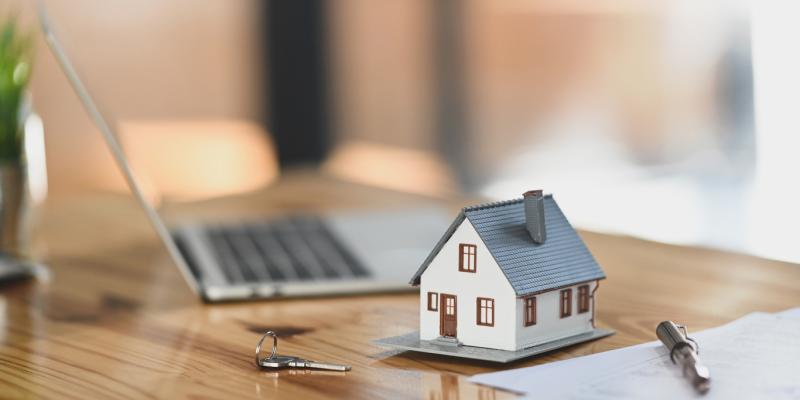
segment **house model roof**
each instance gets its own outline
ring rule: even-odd
[[[565,216],[551,195],[544,195],[544,208],[546,239],[542,244],[535,243],[526,229],[526,219],[523,198],[462,208],[457,217],[414,275],[410,283],[415,286],[419,284],[421,275],[464,220],[468,219],[474,227],[486,247],[498,264],[518,296],[523,296],[542,292],[583,282],[605,278],[605,274]]]

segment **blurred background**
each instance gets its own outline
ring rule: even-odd
[[[285,171],[301,168],[360,183],[444,199],[453,197],[512,198],[533,187],[553,193],[572,222],[580,228],[624,234],[673,243],[708,246],[798,262],[800,124],[794,109],[800,86],[800,61],[794,41],[800,36],[800,11],[790,4],[737,0],[646,2],[630,0],[462,0],[237,0],[77,0],[47,2],[55,28],[90,90],[118,128],[127,152],[154,199],[185,202],[260,190],[276,182]],[[108,151],[40,36],[32,84],[33,107],[44,119],[50,198],[70,197],[89,191],[128,192]],[[27,26],[37,30],[32,2],[5,0],[0,12],[18,12]]]

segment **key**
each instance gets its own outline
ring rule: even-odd
[[[295,357],[283,356],[279,356],[275,355],[277,356],[268,357],[258,360],[258,366],[264,368],[283,368],[288,367],[290,363],[296,359]]]
[[[278,369],[283,368],[296,368],[313,369],[333,371],[350,371],[352,367],[348,365],[329,363],[324,363],[300,358],[292,356],[283,356],[277,354],[277,335],[272,331],[267,331],[260,339],[256,347],[255,356],[255,363],[258,367]],[[261,358],[262,348],[262,344],[267,337],[272,337],[273,341],[272,348],[269,356]]]
[[[323,370],[336,371],[351,371],[351,366],[342,364],[328,363],[323,363],[315,361],[298,358],[294,358],[294,360],[290,361],[287,366],[293,368],[303,368]]]

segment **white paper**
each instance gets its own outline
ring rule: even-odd
[[[526,394],[532,398],[573,398],[588,399],[637,398],[701,398],[681,374],[681,369],[672,364],[665,348],[660,342],[656,341],[626,348],[538,366],[494,373],[476,375],[469,380],[473,382]],[[689,334],[700,343],[700,359],[708,366],[711,373],[711,389],[702,399],[760,398],[781,399],[800,399],[800,308],[776,314],[754,313],[723,326],[696,333]]]

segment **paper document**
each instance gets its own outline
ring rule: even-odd
[[[471,382],[501,388],[539,398],[612,399],[626,398],[671,399],[689,398],[720,399],[745,398],[800,399],[800,307],[775,314],[754,313],[720,327],[689,334],[699,343],[701,360],[709,368],[711,375],[711,390],[705,395],[699,395],[682,375],[681,369],[670,361],[667,349],[658,341],[573,359],[527,368],[477,375],[471,378]]]

